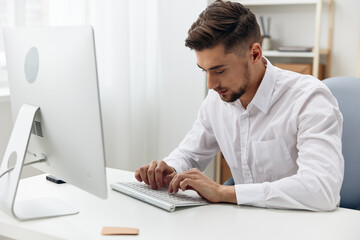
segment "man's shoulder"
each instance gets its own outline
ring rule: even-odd
[[[327,105],[337,106],[337,102],[335,98],[327,86],[323,82],[316,78],[310,75],[305,75],[286,70],[278,69],[277,71],[276,92],[273,101],[277,102],[278,98],[283,98],[287,99],[286,104],[291,105],[292,102],[295,108],[301,108],[305,104],[310,101],[317,101],[322,104],[325,102],[331,104],[324,104]]]
[[[306,92],[308,93],[313,91],[317,89],[326,89],[325,85],[318,79],[314,77],[311,75],[306,75],[278,68],[276,70],[276,86],[279,88],[285,88],[292,91],[297,92],[305,93]]]

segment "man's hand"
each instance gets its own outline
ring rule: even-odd
[[[210,179],[197,169],[192,169],[176,175],[172,180],[169,185],[169,193],[176,193],[180,189],[184,191],[190,189],[194,190],[201,196],[211,202],[224,202],[237,203],[236,199],[235,188],[234,186],[228,186],[220,185]]]
[[[152,187],[152,189],[156,189],[160,188],[165,185],[168,185],[176,174],[176,172],[172,167],[168,166],[166,162],[162,161],[152,161],[151,163],[144,166],[143,166],[135,171],[135,178],[140,182],[144,181],[144,182]]]

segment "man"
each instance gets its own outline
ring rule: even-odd
[[[199,111],[198,117],[191,130],[178,147],[162,161],[155,161],[136,170],[135,176],[138,181],[143,181],[155,189],[169,184],[169,192],[175,193],[179,190],[193,189],[211,202],[225,202],[271,208],[302,209],[317,211],[329,211],[335,209],[341,199],[339,195],[343,177],[344,164],[341,149],[342,117],[335,99],[326,86],[314,77],[283,70],[275,67],[263,57],[260,45],[260,31],[254,15],[239,3],[216,1],[200,14],[199,18],[190,28],[185,46],[195,50],[198,65],[207,75],[207,85],[210,90]],[[231,170],[235,185],[231,186],[219,185],[201,173],[219,150],[221,150]]]

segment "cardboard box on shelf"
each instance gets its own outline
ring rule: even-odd
[[[273,65],[282,69],[288,70],[296,72],[303,74],[307,74],[311,75],[312,73],[312,64],[302,63],[276,63]],[[324,79],[324,64],[319,64],[319,79],[322,80]]]

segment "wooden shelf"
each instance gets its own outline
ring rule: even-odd
[[[275,50],[272,50],[268,51],[263,51],[263,55],[266,57],[291,57],[308,58],[312,58],[314,57],[314,53],[312,52],[282,52]]]
[[[273,50],[268,50],[270,51],[263,51],[263,55],[266,57],[289,57],[306,58],[313,58],[315,54],[313,53],[315,52],[289,52]],[[320,51],[320,55],[324,55],[325,56],[329,54],[329,50],[325,49],[321,49]]]

